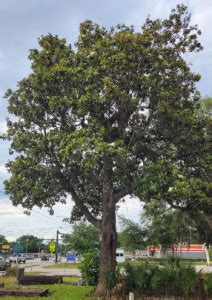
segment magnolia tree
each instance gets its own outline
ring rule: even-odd
[[[127,195],[138,195],[142,201],[148,202],[164,196],[165,201],[174,206],[195,205],[195,198],[176,197],[176,179],[194,178],[195,188],[201,189],[197,200],[204,198],[205,192],[201,185],[201,174],[195,173],[197,161],[195,157],[202,154],[199,142],[204,143],[204,122],[198,118],[196,112],[198,108],[199,96],[194,83],[201,78],[192,72],[184,58],[186,52],[198,52],[202,48],[196,37],[200,34],[197,26],[190,26],[190,17],[185,6],[181,5],[172,11],[168,19],[162,20],[146,20],[140,31],[136,32],[133,27],[119,25],[108,30],[87,20],[81,24],[79,37],[73,49],[66,41],[50,34],[39,39],[39,50],[30,50],[31,72],[27,77],[18,82],[17,90],[5,93],[9,102],[8,111],[16,117],[8,121],[7,138],[11,140],[11,153],[15,152],[16,156],[7,165],[12,177],[4,184],[14,205],[20,204],[29,210],[34,206],[47,207],[52,211],[57,202],[65,203],[67,195],[71,195],[75,205],[71,214],[72,221],[84,218],[97,227],[101,237],[101,247],[99,279],[96,294],[101,295],[106,293],[105,278],[109,275],[113,276],[116,264],[116,204]]]

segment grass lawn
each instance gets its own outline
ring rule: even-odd
[[[77,269],[78,267],[79,266],[75,263],[56,263],[58,264],[53,264],[45,266],[42,268],[51,269]]]
[[[69,278],[65,278],[63,279],[67,282],[63,284],[46,285],[32,286],[28,286],[25,288],[48,288],[51,294],[49,295],[47,299],[50,300],[84,300],[87,294],[91,291],[92,291],[93,287],[81,286],[75,286],[67,285],[67,283],[74,279],[73,278],[69,280]],[[14,287],[20,288],[20,286],[17,286],[16,279],[15,277],[10,277],[8,278],[0,278],[0,283],[4,282],[5,283],[5,287],[16,288]],[[13,297],[9,296],[11,297],[5,297],[0,299],[9,300],[22,300],[20,299],[29,300],[39,300],[43,298],[37,297]],[[90,297],[90,300],[96,300],[96,298],[91,299]]]

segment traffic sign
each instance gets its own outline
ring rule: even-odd
[[[55,252],[55,248],[56,248],[55,242],[51,242],[49,245],[49,249],[51,253]]]
[[[3,243],[2,246],[2,250],[4,250],[9,251],[10,249],[10,244],[6,243]]]
[[[23,246],[23,245],[19,243],[16,243],[12,245],[12,252],[18,254],[18,253],[22,253],[24,251]]]

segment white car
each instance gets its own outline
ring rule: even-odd
[[[10,263],[17,263],[17,255],[12,255],[11,256],[10,255],[8,259]]]
[[[9,257],[9,262],[12,263],[25,263],[26,261],[26,256],[23,254],[19,254],[17,255],[13,255]]]

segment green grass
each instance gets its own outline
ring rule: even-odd
[[[42,273],[40,272],[35,272],[31,271],[33,272],[26,272],[23,274],[28,275],[38,275]]]
[[[50,300],[82,300],[86,299],[86,295],[92,291],[94,287],[80,286],[75,286],[67,285],[67,283],[71,281],[75,279],[72,278],[68,279],[68,277],[64,278],[64,280],[66,283],[62,284],[49,285],[29,286],[26,287],[29,288],[48,288],[51,294],[49,295],[47,299]],[[14,277],[11,277],[7,278],[0,278],[0,283],[4,282],[5,283],[5,287],[16,288],[22,288],[19,286],[17,286],[16,278]],[[5,297],[0,299],[9,300],[22,300],[20,299],[29,300],[39,300],[42,298],[38,297],[13,297],[9,296],[11,297]],[[98,300],[95,298],[88,298],[91,300]]]
[[[79,266],[75,263],[60,263],[56,264],[53,264],[45,266],[43,266],[43,268],[48,269],[77,269],[78,267]]]

